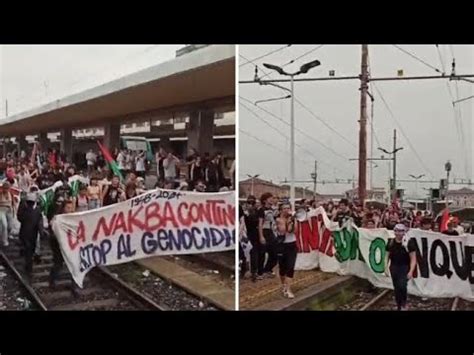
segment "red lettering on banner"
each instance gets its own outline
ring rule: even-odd
[[[301,252],[308,253],[313,250],[319,250],[319,230],[318,221],[316,217],[312,217],[309,221],[298,222],[299,226],[297,236],[297,240],[300,247],[299,251]]]
[[[174,212],[170,202],[166,202],[164,208],[164,214],[161,221],[161,228],[163,228],[167,226],[168,222],[171,222],[174,228],[178,228],[179,226],[176,220]]]
[[[117,212],[116,214],[115,212],[108,224],[107,221],[105,217],[101,217],[98,222],[95,229],[92,239],[95,241],[97,240],[99,235],[100,235],[101,230],[103,230],[103,235],[107,237],[110,236],[117,216]]]
[[[77,231],[75,236],[73,236],[72,231],[68,228],[67,234],[68,244],[71,250],[74,250],[81,242],[84,243],[85,241],[85,228],[82,219],[79,223]]]
[[[235,211],[235,206],[229,205],[227,205],[227,211],[224,212],[228,217],[231,225],[234,226],[235,224],[235,215],[236,209]],[[228,226],[227,224],[226,222],[226,226]]]
[[[115,225],[112,234],[115,235],[118,230],[121,229],[123,230],[123,233],[127,233],[128,231],[127,226],[124,215],[122,211],[120,211],[116,219]]]
[[[133,233],[133,226],[136,226],[139,230],[144,231],[148,231],[147,226],[147,225],[137,218],[137,215],[139,215],[143,209],[143,205],[142,204],[139,208],[134,211],[133,210],[129,210],[128,213],[128,225],[129,233]],[[133,215],[132,212],[133,211]]]
[[[191,224],[191,219],[189,213],[189,206],[186,202],[182,202],[178,207],[178,217],[179,223],[183,226],[189,227]],[[187,214],[186,215],[183,211],[183,207],[184,208],[187,210]]]
[[[189,212],[190,218],[192,223],[196,223],[199,222],[199,209],[197,204],[195,203],[191,203],[189,210]]]
[[[161,217],[159,213],[160,207],[158,203],[154,202],[153,202],[146,207],[145,214],[145,220],[147,224],[147,231],[152,232],[159,229],[161,225]],[[154,224],[152,224],[153,219],[155,219],[158,221]]]
[[[326,231],[324,232],[328,231],[329,237],[329,243],[328,247],[324,252],[324,249],[320,250],[321,251],[325,254],[329,256],[329,257],[333,257],[334,255],[334,243],[331,232],[326,229]],[[324,238],[326,233],[324,233],[323,234],[323,240]]]
[[[321,251],[327,255],[330,256],[332,256],[333,251],[333,247],[332,234],[330,230],[326,228],[325,229],[323,233],[320,247],[320,251]],[[328,249],[328,245],[329,243],[329,247]],[[330,252],[331,254],[331,255],[329,254]]]
[[[212,224],[212,211],[211,206],[207,201],[206,204],[202,204],[202,203],[197,206],[198,210],[199,217],[200,221],[201,221],[205,220],[208,224]]]

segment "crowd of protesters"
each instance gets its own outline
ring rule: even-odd
[[[295,225],[296,211],[292,211],[288,200],[280,200],[268,193],[264,193],[258,200],[255,196],[249,196],[245,202],[239,206],[240,234],[240,277],[245,279],[248,271],[253,282],[267,278],[275,278],[274,268],[278,265],[279,273],[283,296],[289,298],[295,297],[290,288],[296,262],[297,250],[295,231]],[[295,210],[308,212],[322,207],[330,220],[341,227],[346,223],[350,221],[359,227],[370,229],[383,228],[394,231],[397,238],[397,244],[390,243],[387,247],[388,254],[396,260],[386,267],[393,269],[394,281],[397,285],[397,303],[400,309],[405,308],[406,298],[406,279],[400,278],[399,269],[407,272],[413,268],[413,254],[410,246],[407,254],[397,259],[398,254],[403,253],[397,247],[408,229],[417,228],[428,231],[439,232],[449,235],[465,235],[465,230],[460,224],[459,218],[448,214],[443,214],[441,220],[428,211],[416,211],[412,208],[401,208],[400,203],[396,201],[382,209],[369,204],[364,207],[360,204],[351,202],[347,199],[342,199],[335,203],[331,201],[318,201],[301,199],[295,206]],[[403,260],[404,265],[397,270],[397,260]],[[243,248],[250,249],[249,253]]]
[[[60,248],[51,228],[51,222],[55,215],[66,213],[81,212],[115,204],[138,196],[147,190],[146,180],[150,172],[151,163],[146,158],[146,152],[123,149],[115,149],[112,153],[90,150],[83,156],[85,162],[76,156],[73,163],[67,160],[64,154],[53,149],[43,151],[35,146],[31,152],[15,151],[0,158],[0,248],[7,248],[11,241],[19,240],[21,253],[25,258],[25,274],[27,279],[31,280],[34,263],[41,263],[40,246],[42,239],[48,239],[53,255],[53,265],[50,272],[50,287],[54,288],[64,263]],[[233,167],[229,172],[231,178],[226,178],[223,155],[219,152],[212,157],[208,154],[200,155],[192,149],[186,160],[177,158],[173,153],[162,148],[156,153],[157,181],[154,187],[202,192],[228,191],[233,188]],[[38,192],[49,188],[57,184],[50,208],[45,210]],[[20,224],[19,231],[14,232],[15,216]],[[75,190],[69,182],[74,177],[78,183]],[[73,281],[71,292],[77,296],[78,291]],[[112,163],[105,160],[104,153],[114,159]],[[20,201],[18,209],[14,200],[16,195]],[[181,173],[182,168],[187,168],[187,173]],[[114,169],[115,163],[119,170]]]

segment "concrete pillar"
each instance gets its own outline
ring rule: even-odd
[[[104,126],[104,140],[103,142],[105,147],[107,147],[112,154],[115,148],[120,148],[120,124],[108,124]]]
[[[191,113],[187,129],[188,139],[188,150],[192,148],[196,149],[200,155],[208,152],[211,154],[213,153],[214,119],[214,111],[197,111]]]
[[[70,129],[61,129],[60,134],[61,135],[60,142],[60,151],[64,153],[68,162],[72,162],[72,152],[73,154],[72,145],[72,130]]]
[[[38,136],[37,141],[41,147],[41,150],[46,152],[50,145],[50,142],[47,136],[47,132],[41,132],[43,133],[39,133]]]

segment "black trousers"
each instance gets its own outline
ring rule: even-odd
[[[409,265],[404,265],[390,264],[390,270],[391,276],[394,288],[395,298],[398,310],[401,310],[401,308],[406,306],[407,300],[407,286],[408,280],[407,276],[409,269]]]
[[[50,245],[50,246],[52,253],[53,265],[50,272],[50,282],[55,282],[58,278],[64,263],[63,257],[61,253],[59,244],[55,236],[51,235],[49,239]]]
[[[37,239],[37,234],[33,235],[21,235],[20,238],[22,246],[23,251],[23,255],[25,259],[25,271],[27,275],[31,276],[33,269],[33,257],[35,252]]]
[[[247,261],[245,257],[244,251],[240,243],[239,244],[239,261],[241,266],[240,267],[240,275],[243,276],[245,275],[248,269],[247,265]]]
[[[63,257],[61,253],[60,247],[58,242],[54,235],[51,235],[49,239],[50,243],[50,247],[52,252],[53,265],[51,269],[49,277],[50,279],[50,283],[55,283],[59,278],[60,273],[63,267],[64,261]],[[71,274],[70,278],[71,282],[71,288],[73,291],[78,290],[78,287],[73,279]]]
[[[250,271],[252,275],[263,275],[264,259],[264,246],[261,244],[257,235],[253,236],[248,236],[253,249],[250,250]],[[262,252],[263,249],[263,254]]]
[[[284,276],[289,278],[293,278],[297,255],[298,249],[295,241],[290,243],[282,243],[279,247],[278,259],[279,271],[279,276]]]
[[[272,230],[268,229],[263,229],[263,233],[266,243],[261,249],[260,254],[260,258],[259,262],[263,265],[265,258],[265,254],[268,256],[265,264],[263,267],[263,273],[271,273],[278,262],[276,238]]]

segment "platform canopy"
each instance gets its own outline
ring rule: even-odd
[[[81,128],[148,119],[169,119],[170,115],[198,110],[235,111],[235,47],[231,45],[211,45],[168,61],[73,95],[55,101],[22,113],[0,120],[0,137],[10,137],[56,131],[62,128]]]

